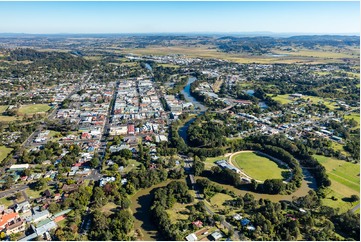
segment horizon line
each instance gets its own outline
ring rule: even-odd
[[[40,33],[18,32],[0,32],[0,35],[12,35],[10,34],[19,35],[118,35],[135,34],[139,35],[139,34],[143,35],[152,34],[152,35],[157,34],[270,34],[287,35],[291,34],[306,35],[351,35],[360,36],[360,32],[323,32],[325,33],[319,32],[284,32],[262,31],[255,31],[233,32],[235,31],[229,32],[207,31],[191,31],[189,32],[103,32],[105,33],[97,32],[88,32],[84,33],[74,32],[69,32],[47,33]]]

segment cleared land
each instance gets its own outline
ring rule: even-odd
[[[257,155],[255,152],[243,152],[245,153],[240,153],[233,157],[233,164],[239,168],[245,173],[249,176],[257,180],[263,181],[267,179],[283,179],[282,172],[287,172],[287,170],[279,167],[277,163],[265,157]]]
[[[218,193],[211,197],[210,202],[211,205],[213,210],[217,212],[226,209],[231,207],[223,204],[227,201],[233,200],[234,199],[230,196],[226,194],[220,193]],[[237,211],[232,211],[234,210],[230,211],[229,210],[230,214],[233,214]]]
[[[117,205],[112,202],[109,202],[101,208],[101,211],[104,213],[113,213],[113,211],[112,210],[118,207],[117,206]]]
[[[275,54],[279,54],[283,56],[272,56],[268,55],[258,56],[250,55],[243,53],[227,53],[219,51],[215,46],[209,45],[191,46],[193,47],[185,46],[173,46],[169,47],[161,46],[153,46],[145,48],[129,49],[122,49],[121,53],[129,53],[139,55],[163,55],[182,54],[188,57],[195,58],[217,58],[239,63],[258,63],[262,64],[271,63],[282,63],[286,64],[299,63],[310,63],[314,64],[331,63],[337,63],[344,62],[343,58],[350,58],[355,59],[358,63],[358,57],[352,54],[336,53],[331,50],[319,51],[308,50],[286,51],[274,51]]]
[[[354,119],[358,124],[359,127],[360,125],[360,114],[351,114],[346,116],[343,118],[348,119]]]
[[[180,220],[187,220],[189,216],[189,210],[185,207],[191,205],[189,204],[185,204],[175,203],[173,207],[170,209],[166,210],[173,224]]]
[[[355,164],[334,158],[318,155],[313,156],[325,167],[328,175],[331,180],[331,185],[326,192],[327,196],[323,201],[324,205],[339,208],[341,212],[345,212],[358,204],[359,202],[355,203],[351,203],[347,200],[352,194],[360,195],[360,164]],[[332,199],[333,196],[336,199]]]
[[[4,160],[13,149],[12,148],[8,148],[4,146],[0,146],[0,162]]]
[[[267,94],[272,97],[273,100],[277,101],[282,104],[287,104],[299,99],[300,99],[311,102],[313,104],[317,104],[321,103],[323,104],[331,110],[333,110],[337,108],[337,106],[335,106],[335,103],[323,98],[319,97],[303,95],[302,98],[292,98],[291,99],[290,94],[288,94],[273,96],[273,94]]]
[[[8,107],[8,105],[0,105],[0,114],[4,112]]]
[[[45,104],[31,104],[29,105],[22,105],[19,109],[19,113],[22,114],[33,114],[41,112],[47,112],[51,107],[49,105]]]

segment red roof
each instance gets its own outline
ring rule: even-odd
[[[191,223],[193,224],[197,227],[202,227],[203,225],[203,223],[199,220],[196,221]]]
[[[132,133],[130,132],[134,133],[135,129],[134,125],[133,124],[129,124],[131,125],[128,125],[128,133]]]
[[[12,221],[17,217],[18,217],[18,213],[12,212],[13,213],[3,214],[5,215],[0,215],[0,229],[4,229],[7,224]]]

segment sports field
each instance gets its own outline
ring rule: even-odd
[[[4,160],[13,149],[12,148],[8,148],[4,146],[0,146],[0,162]]]
[[[33,114],[41,112],[47,112],[51,107],[49,105],[45,104],[31,104],[29,105],[22,105],[19,109],[19,113],[22,114]]]
[[[327,195],[325,199],[323,199],[323,204],[331,207],[340,208],[341,211],[346,211],[354,206],[358,203],[351,203],[346,200],[353,194],[360,195],[360,164],[355,164],[334,158],[317,155],[313,155],[326,169],[328,175],[332,183],[327,192]],[[333,195],[336,199],[331,199]]]
[[[288,170],[279,167],[277,163],[265,157],[257,155],[255,152],[243,152],[245,153],[240,153],[234,156],[232,162],[235,166],[239,168],[246,174],[256,180],[263,181],[267,179],[283,179],[282,172],[287,172]]]

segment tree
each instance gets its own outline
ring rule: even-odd
[[[351,203],[358,201],[359,201],[359,196],[354,194],[355,195],[351,195],[350,199]]]
[[[90,167],[93,168],[97,168],[99,166],[100,162],[99,158],[94,156],[89,162]]]
[[[3,189],[7,189],[11,188],[14,182],[13,178],[9,176],[8,175],[5,179],[5,183],[3,185]]]

